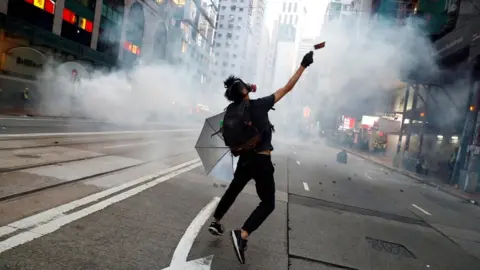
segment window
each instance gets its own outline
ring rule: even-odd
[[[238,21],[242,21],[243,18],[242,17],[238,17]]]
[[[231,67],[234,68],[235,68],[235,64],[231,64]]]
[[[234,17],[235,19],[234,15],[229,15],[229,22],[234,21]]]
[[[216,43],[216,47],[220,47],[222,45],[220,43]]]
[[[231,11],[235,11],[236,10],[236,6],[234,5],[231,6]]]
[[[239,40],[239,35],[236,35],[235,40]]]
[[[286,2],[284,2],[283,5],[283,12],[286,12]]]
[[[240,26],[236,26],[236,29],[239,30],[242,28]]]
[[[297,10],[297,4],[299,3],[295,2],[294,7],[294,11],[296,14]]]
[[[223,62],[223,66],[225,67],[229,64],[227,62]]]
[[[289,2],[288,11],[289,12],[291,12],[292,4],[293,3]]]
[[[222,23],[221,25],[220,23],[219,28],[223,28],[224,27]]]
[[[224,19],[224,15],[220,15],[220,19],[224,20],[222,19]]]
[[[224,10],[226,9],[226,6],[222,6],[221,9]]]
[[[228,29],[233,29],[233,24],[229,24],[228,27]]]
[[[287,15],[284,15],[283,20],[283,24],[286,24],[287,19]]]
[[[227,39],[231,39],[232,37],[232,33],[227,33]]]
[[[233,54],[233,58],[237,58],[237,55],[235,54]]]
[[[217,37],[220,38],[222,37],[222,34],[221,33],[217,33]]]
[[[293,16],[294,15],[290,14],[289,19],[289,24],[293,24]]]
[[[184,0],[173,0],[174,3],[178,6],[184,6],[186,3],[186,1]]]
[[[296,15],[295,18],[295,24],[299,23],[298,22],[298,15]]]
[[[242,12],[244,11],[244,8],[239,8],[239,11]]]

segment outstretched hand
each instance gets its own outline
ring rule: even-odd
[[[313,63],[313,51],[311,51],[306,54],[305,55],[302,60],[301,65],[302,66],[305,68],[306,68]]]

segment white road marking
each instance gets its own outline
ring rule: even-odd
[[[305,182],[303,182],[304,189],[307,191],[310,191],[308,184]]]
[[[372,177],[370,176],[366,173],[364,175],[371,180],[372,180]]]
[[[295,162],[299,165],[300,165],[300,162],[298,161]]]
[[[180,132],[189,132],[198,131],[195,129],[171,129],[167,130],[148,130],[126,131],[119,131],[97,132],[85,132],[67,133],[69,132],[61,133],[39,133],[17,134],[4,134],[0,135],[0,138],[15,138],[22,137],[20,138],[27,137],[40,137],[63,136],[80,136],[101,135],[124,134],[129,134],[152,133],[157,133]]]
[[[188,171],[200,166],[201,163],[197,163],[170,173],[154,180],[138,186],[92,205],[88,207],[72,213],[63,215],[46,223],[38,224],[39,226],[31,228],[26,231],[20,233],[8,238],[0,243],[0,253],[18,246],[55,231],[65,225],[101,210],[115,203],[119,202],[137,194],[158,184],[168,180],[180,174]]]
[[[205,223],[214,211],[220,199],[221,198],[215,197],[202,209],[191,223],[185,232],[178,244],[173,254],[171,262],[170,267],[164,269],[205,269],[203,268],[192,268],[196,265],[188,262],[189,268],[185,267],[187,262],[188,255],[199,232]],[[209,256],[210,260],[210,265],[213,258],[213,256]],[[209,265],[208,269],[211,267]]]
[[[142,145],[155,144],[161,142],[159,141],[151,141],[150,142],[136,143],[132,144],[128,144],[116,145],[102,147],[105,149],[118,148],[124,147],[137,146]]]
[[[418,206],[414,204],[411,205],[414,207],[425,214],[430,216],[431,214],[425,210]]]
[[[156,141],[150,141],[138,143],[129,144],[115,145],[102,147],[105,149],[117,148],[134,146],[147,145],[152,144],[156,144],[161,142],[163,141],[158,140]],[[173,139],[173,141],[178,141],[189,140],[197,137],[184,137],[186,138],[181,138]]]
[[[85,197],[71,202],[45,211],[22,219],[1,227],[0,228],[0,237],[14,232],[18,230],[25,230],[33,228],[52,221],[53,220],[63,217],[65,212],[69,212],[81,206],[86,205],[99,200],[110,195],[159,177],[179,170],[188,166],[199,166],[199,159],[195,159],[190,161],[162,170],[157,173],[145,176],[140,178],[106,190]]]

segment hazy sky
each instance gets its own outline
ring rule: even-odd
[[[303,37],[313,37],[317,36],[320,32],[321,27],[323,22],[325,12],[328,4],[331,0],[303,0],[307,6],[308,13],[307,16],[307,22],[305,28],[301,30],[303,30]],[[283,0],[267,0],[266,23],[271,33],[273,26],[273,21],[277,18],[279,13],[281,12]]]

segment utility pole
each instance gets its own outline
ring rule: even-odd
[[[414,90],[412,104],[412,106],[410,110],[409,123],[407,130],[406,139],[404,149],[404,153],[408,151],[409,149],[409,147],[411,135],[413,123],[413,118],[415,117],[414,113],[416,113],[415,109],[416,110],[418,98],[418,94],[419,89],[417,84],[412,85],[412,86]]]
[[[467,153],[468,157],[467,170],[466,178],[464,184],[461,188],[465,191],[470,192],[474,192],[476,188],[479,179],[480,167],[480,114],[478,114],[478,107],[480,104],[480,97],[479,93],[480,87],[480,81],[476,78],[478,74],[474,71],[476,66],[474,66],[474,70],[472,78],[472,87],[475,94],[476,92],[476,103],[473,108],[469,103],[469,111],[474,111],[475,115],[475,123],[473,133],[472,144],[468,148]]]
[[[478,108],[479,103],[478,100],[480,96],[479,93],[479,82],[475,82],[475,78],[480,76],[475,70],[476,65],[473,65],[471,76],[471,82],[467,106],[465,116],[465,122],[462,134],[460,147],[457,153],[456,160],[453,171],[450,177],[450,184],[455,184],[459,182],[460,171],[465,169],[468,165],[467,156],[468,149],[473,135],[475,123],[477,122]]]
[[[408,84],[405,90],[405,94],[403,108],[402,120],[401,124],[397,146],[397,150],[394,161],[394,167],[400,167],[401,162],[401,158],[400,153],[401,155],[401,149],[403,133],[405,126],[405,119],[407,108],[409,98],[410,86]]]

